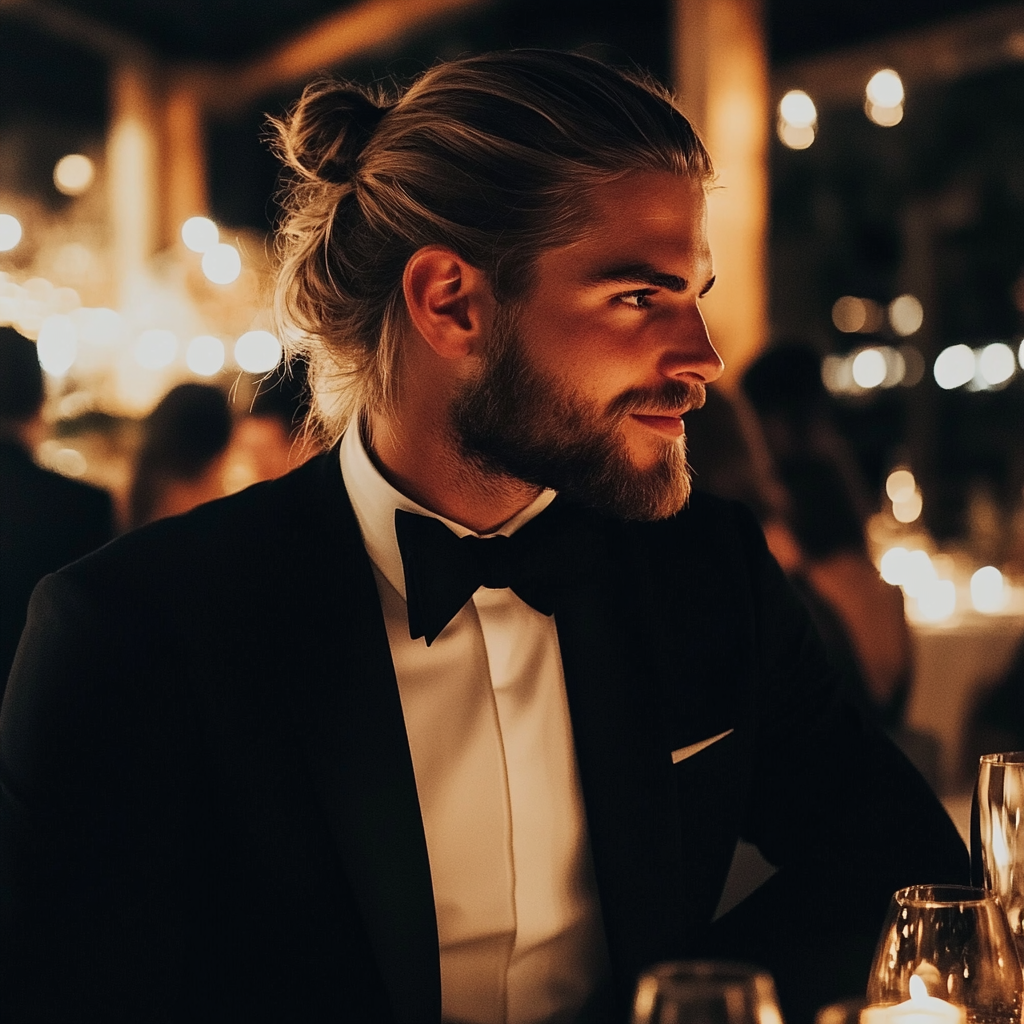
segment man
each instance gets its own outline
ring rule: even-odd
[[[46,433],[41,414],[45,395],[43,378],[34,343],[10,327],[0,327],[0,698],[10,670],[23,626],[32,589],[42,577],[109,541],[113,535],[113,506],[109,495],[103,490],[36,466],[31,452]]]
[[[722,370],[698,309],[713,278],[703,205],[711,164],[688,124],[661,91],[582,57],[526,50],[438,65],[394,102],[331,82],[311,88],[281,131],[281,150],[294,175],[283,228],[280,294],[290,337],[302,336],[322,421],[342,442],[286,477],[134,534],[38,587],[0,724],[6,819],[3,823],[6,971],[0,989],[20,1017],[185,1020],[622,1021],[638,970],[659,959],[710,955],[755,958],[776,972],[785,1005],[797,1018],[827,998],[861,986],[888,897],[900,884],[967,878],[963,846],[924,783],[888,744],[836,698],[819,644],[748,515],[736,506],[697,497],[689,504],[681,420]],[[778,871],[751,899],[711,925],[738,838],[755,843]]]

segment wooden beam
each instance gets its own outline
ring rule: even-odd
[[[204,84],[204,97],[208,109],[222,115],[243,108],[268,92],[301,84],[317,72],[325,72],[345,61],[395,45],[416,32],[474,9],[486,6],[492,0],[365,0],[326,16],[267,54],[233,68],[214,68],[196,69]]]

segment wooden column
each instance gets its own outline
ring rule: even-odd
[[[107,173],[114,279],[122,303],[127,297],[134,280],[145,273],[146,266],[157,245],[159,226],[158,210],[159,104],[156,94],[153,69],[141,63],[125,62],[112,67],[110,79],[110,118],[107,143]]]
[[[205,128],[203,101],[199,85],[189,75],[180,75],[169,80],[164,101],[163,157],[161,161],[163,173],[163,199],[161,213],[161,248],[178,243],[181,226],[191,216],[209,216]]]
[[[769,77],[761,0],[673,0],[674,79],[681,106],[709,149],[717,174],[717,186],[709,195],[709,236],[715,261],[717,284],[702,306],[712,339],[726,362],[725,387],[736,387],[742,370],[766,343],[768,332],[766,261],[768,202]]]

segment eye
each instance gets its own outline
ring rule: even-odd
[[[640,309],[649,307],[651,297],[654,293],[649,289],[641,289],[621,294],[615,298],[618,302],[631,308]]]

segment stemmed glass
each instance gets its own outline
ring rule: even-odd
[[[977,792],[978,816],[985,887],[996,894],[1006,914],[1017,944],[1019,956],[1024,960],[1024,751],[983,755],[980,759]]]
[[[948,885],[919,885],[900,890],[893,896],[871,970],[867,992],[869,1004],[906,1004],[909,1011],[920,1005],[932,1020],[953,1019],[957,1013],[943,1014],[943,1008],[963,1007],[971,1024],[1019,1024],[1024,1003],[1024,980],[1014,940],[1005,915],[996,898],[985,889]]]
[[[644,972],[638,981],[631,1020],[633,1024],[783,1024],[772,979],[766,971],[743,964],[709,961],[661,963]]]

